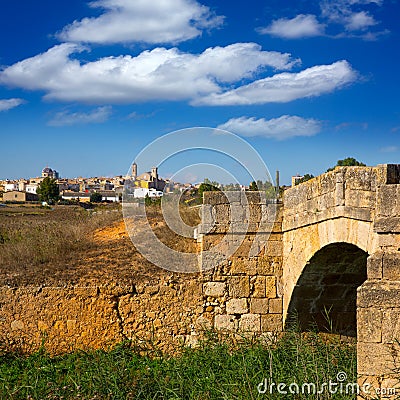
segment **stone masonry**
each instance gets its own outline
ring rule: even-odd
[[[344,325],[357,330],[358,346],[358,371],[361,384],[368,383],[383,397],[394,387],[399,389],[400,290],[400,165],[380,165],[376,167],[339,167],[312,180],[285,191],[282,205],[276,205],[276,222],[268,226],[264,241],[265,245],[257,255],[247,254],[259,230],[257,215],[261,209],[261,220],[265,216],[266,204],[261,201],[228,201],[222,194],[210,193],[205,196],[204,204],[214,217],[213,230],[206,226],[200,239],[204,251],[222,240],[221,236],[230,230],[229,223],[234,225],[248,212],[252,213],[246,233],[242,236],[243,244],[234,254],[204,275],[203,294],[208,316],[216,329],[234,332],[259,332],[263,334],[280,331],[287,320],[290,307],[296,299],[299,313],[322,314],[323,308],[334,311],[333,317]],[[308,287],[299,284],[308,279]],[[247,210],[238,211],[240,206]]]
[[[234,192],[225,194],[220,192],[204,192],[203,207],[203,225],[199,231],[199,240],[204,252],[226,240],[224,249],[231,255],[208,271],[207,259],[203,264],[203,297],[207,316],[213,323],[215,330],[240,334],[254,334],[280,332],[282,331],[282,261],[282,206],[267,200],[259,192]]]
[[[282,331],[292,311],[296,309],[305,324],[308,316],[317,322],[323,308],[331,310],[334,319],[345,321],[357,331],[359,383],[367,382],[382,392],[399,384],[400,296],[400,165],[379,165],[375,167],[341,167],[285,191],[282,204],[266,200],[259,192],[205,193],[201,226],[198,230],[198,241],[202,251],[200,257],[200,272],[196,274],[173,274],[156,282],[141,283],[134,287],[105,286],[81,288],[70,287],[56,288],[40,287],[0,288],[0,343],[29,352],[38,348],[42,340],[51,353],[58,353],[78,348],[104,348],[126,339],[141,341],[150,340],[168,352],[176,342],[194,346],[203,330],[213,328],[219,331],[237,335],[269,335]]]

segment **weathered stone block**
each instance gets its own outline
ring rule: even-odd
[[[195,324],[195,326],[197,330],[210,330],[212,327],[212,321],[208,318],[201,315],[196,319]]]
[[[385,252],[383,255],[383,279],[386,279],[394,281],[400,281],[400,251],[396,251],[398,252]]]
[[[250,204],[249,207],[249,220],[252,222],[259,222],[261,219],[262,214],[262,210],[261,205],[257,204],[258,205],[252,204]]]
[[[246,194],[247,202],[250,204],[257,204],[265,202],[265,193],[256,191],[252,192],[246,192]]]
[[[227,199],[223,192],[213,191],[209,191],[211,192],[204,192],[203,195],[203,204],[209,204],[213,205],[220,204],[225,204],[227,203]]]
[[[377,279],[382,279],[383,273],[383,252],[376,252],[367,258],[367,271],[368,279],[372,279],[370,280]]]
[[[335,196],[335,206],[343,206],[345,203],[345,194],[344,185],[343,181],[337,181],[336,185]],[[338,176],[342,176],[342,174],[338,174],[336,175],[338,180],[339,179]]]
[[[379,398],[379,395],[378,395],[380,387],[380,382],[378,377],[374,376],[362,376],[357,379],[357,380],[360,390],[360,395],[356,397],[358,398],[356,399],[369,400],[375,400]]]
[[[281,298],[276,298],[274,299],[269,299],[269,309],[268,309],[270,314],[282,314],[283,306],[283,299]]]
[[[375,181],[376,177],[376,169],[373,167],[356,167],[347,167],[345,171],[345,177],[346,187],[357,190],[370,191],[371,189],[371,182]]]
[[[336,184],[336,175],[334,172],[330,172],[319,176],[318,178],[317,176],[317,180],[319,180],[319,193],[323,195],[329,193],[327,194],[331,194],[335,190]]]
[[[400,382],[399,377],[394,375],[393,377],[389,377],[382,379],[382,381],[380,387],[380,393],[382,398],[392,399],[394,400],[399,398],[400,390]]]
[[[276,278],[275,276],[267,276],[265,277],[266,297],[271,298],[275,298],[277,297],[277,293]]]
[[[282,220],[282,211],[283,209],[282,205],[274,204],[262,204],[261,207],[261,221],[264,222],[274,223],[278,223],[280,224]]]
[[[230,219],[234,220],[230,210],[229,204],[220,204],[213,206],[213,216],[217,224],[224,224],[229,223]]]
[[[400,308],[400,298],[399,294],[400,288],[400,282],[384,281],[371,281],[373,282],[366,281],[362,286],[358,288],[357,302],[357,306],[364,308],[373,307],[377,308],[390,304],[391,307],[396,308]]]
[[[378,236],[377,245],[383,248],[387,248],[388,250],[392,250],[389,248],[396,249],[400,248],[400,235],[398,234],[386,233],[384,234],[379,234]]]
[[[215,216],[213,213],[213,208],[211,205],[207,204],[203,204],[201,207],[201,220],[202,224],[208,224],[213,225],[215,222]]]
[[[235,298],[248,297],[250,294],[250,282],[249,277],[242,276],[240,277],[230,277],[228,281],[229,295],[231,297]]]
[[[251,313],[262,314],[268,314],[268,299],[266,298],[252,298],[250,302],[250,311]]]
[[[392,344],[372,343],[357,342],[357,372],[361,375],[368,375],[372,376],[387,375],[392,374],[396,367],[395,360],[398,356],[398,351]]]
[[[262,315],[261,318],[261,331],[264,332],[281,332],[282,330],[282,315],[278,314],[268,314],[266,315]]]
[[[382,328],[382,343],[400,343],[400,309],[391,309],[383,311]],[[386,305],[390,307],[390,304]]]
[[[227,314],[244,314],[248,312],[247,298],[235,298],[227,301],[226,306],[226,310]]]
[[[270,256],[282,256],[283,252],[283,244],[281,240],[268,240],[268,241],[265,246],[265,255]]]
[[[396,217],[392,216],[393,217],[385,217],[377,218],[374,222],[374,232],[383,233],[400,233],[400,217]]]
[[[225,314],[223,315],[217,315],[215,316],[214,325],[215,329],[219,330],[228,331],[234,331],[236,330],[238,326],[238,322],[233,315],[229,315]]]
[[[234,257],[232,261],[231,273],[235,275],[238,274],[256,275],[257,273],[257,258],[246,259],[242,258],[238,258]]]
[[[377,193],[376,216],[384,216],[388,217],[397,216],[400,214],[397,185],[383,185],[378,188]]]
[[[225,282],[208,282],[203,285],[203,289],[204,293],[206,296],[219,297],[223,296],[225,294],[226,286]]]
[[[235,252],[234,256],[243,258],[247,257],[247,258],[251,256],[250,250],[252,249],[254,235],[247,235],[241,243],[237,250]]]
[[[252,296],[256,298],[262,298],[266,297],[266,281],[264,276],[258,276],[254,279],[253,286],[253,292]]]
[[[375,192],[362,190],[346,189],[345,192],[345,202],[346,206],[353,207],[370,208],[375,206],[375,200],[376,196]]]
[[[378,309],[369,308],[367,309],[361,309],[357,310],[357,337],[359,341],[369,343],[377,343],[381,342],[382,338],[382,311]]]
[[[324,210],[335,206],[335,200],[336,200],[333,194],[334,193],[329,192],[320,196],[318,199],[318,205],[317,207],[319,211]]]
[[[257,262],[257,274],[264,275],[270,275],[274,274],[275,270],[275,267],[277,267],[277,263],[276,261],[277,257],[274,257],[266,256],[262,256],[258,257]]]
[[[245,314],[241,316],[239,323],[239,330],[243,332],[260,332],[261,325],[260,322],[260,315],[256,314],[250,314]]]
[[[235,203],[230,205],[230,209],[231,221],[234,222],[241,222],[248,221],[249,217],[249,209],[246,207],[242,205],[236,204]]]

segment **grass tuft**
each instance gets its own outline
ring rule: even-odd
[[[179,356],[172,357],[160,354],[156,357],[152,357],[127,342],[107,351],[100,350],[87,352],[79,351],[69,354],[51,358],[42,350],[37,353],[27,357],[11,354],[0,356],[0,397],[10,399],[149,399],[178,399],[203,400],[236,399],[241,400],[266,398],[271,399],[281,399],[283,395],[276,392],[272,394],[259,394],[256,386],[266,378],[270,382],[297,383],[314,382],[319,385],[330,380],[335,380],[337,373],[341,371],[347,373],[347,382],[356,382],[356,352],[355,345],[341,343],[335,340],[326,341],[316,333],[302,334],[294,331],[285,333],[280,339],[267,342],[259,340],[245,340],[235,344],[223,340],[216,335],[210,335],[196,348],[183,348]],[[352,399],[352,395],[326,393],[318,397],[305,394],[293,395],[289,394],[284,397],[291,399],[315,398]]]

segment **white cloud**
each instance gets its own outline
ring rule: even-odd
[[[380,151],[386,153],[391,153],[399,151],[399,147],[397,146],[388,146],[381,148]]]
[[[314,119],[306,119],[296,116],[283,115],[281,117],[268,120],[263,118],[257,119],[254,117],[245,117],[233,118],[218,126],[219,129],[230,131],[246,137],[260,136],[273,139],[282,140],[297,136],[312,136],[320,132],[321,128],[321,122]]]
[[[370,29],[379,23],[371,13],[373,10],[370,5],[381,6],[384,0],[322,0],[320,3],[321,12],[318,18],[314,15],[310,14],[300,14],[293,18],[282,18],[275,20],[268,26],[264,28],[258,29],[259,33],[266,34],[287,39],[295,39],[319,36],[326,36],[336,38],[352,37],[367,40],[375,40],[379,37],[388,33],[388,30],[372,30]],[[333,27],[334,34],[329,33]],[[367,11],[364,6],[369,6]],[[319,22],[318,19],[324,22],[324,23]]]
[[[78,112],[72,113],[67,111],[63,111],[56,113],[52,119],[48,123],[48,125],[53,126],[67,126],[72,125],[81,124],[102,123],[108,120],[112,112],[111,107],[107,106],[103,106],[95,109],[88,113]]]
[[[9,110],[18,106],[26,102],[22,99],[18,98],[11,98],[9,99],[0,99],[0,112]]]
[[[76,101],[99,104],[146,102],[156,100],[189,100],[220,92],[223,84],[231,84],[253,76],[268,67],[280,70],[289,69],[300,61],[293,60],[288,53],[262,51],[260,46],[254,43],[238,43],[223,47],[208,48],[201,54],[183,53],[176,49],[156,48],[150,51],[145,51],[136,56],[105,57],[93,62],[82,63],[70,57],[73,53],[84,51],[84,47],[75,44],[67,43],[53,47],[46,52],[14,64],[0,72],[0,83],[16,86],[31,90],[42,90],[46,92],[45,98],[66,101]]]
[[[98,0],[90,3],[91,7],[104,9],[104,13],[98,17],[90,18],[85,18],[79,21],[75,21],[64,28],[58,36],[61,40],[65,41],[108,44],[113,43],[143,42],[148,43],[176,43],[200,36],[203,29],[216,27],[222,24],[223,17],[214,15],[208,7],[200,4],[194,0]]]
[[[364,130],[368,129],[368,123],[364,122],[344,122],[335,126],[335,130],[338,131],[345,130],[350,128],[359,130],[360,129]]]
[[[282,18],[274,21],[267,27],[259,30],[259,32],[263,34],[267,34],[288,39],[294,39],[306,37],[320,36],[324,34],[325,25],[318,22],[315,15],[307,15],[301,14],[291,19]]]
[[[345,28],[350,31],[363,30],[367,29],[368,28],[377,24],[375,20],[371,15],[364,11],[359,11],[361,12],[352,13],[346,17],[345,22]]]
[[[242,105],[261,104],[275,102],[281,103],[291,101],[302,98],[312,97],[331,92],[344,86],[356,80],[358,75],[351,67],[347,61],[339,61],[329,65],[320,65],[309,68],[297,73],[282,73],[266,78],[257,80],[247,85],[221,93],[213,93],[195,101],[193,103],[197,105]]]
[[[325,0],[320,3],[322,16],[326,18],[329,22],[343,25],[347,31],[363,31],[377,24],[379,24],[370,13],[364,10],[360,10],[359,7],[363,5],[374,4],[378,6],[382,5],[382,1],[378,0]]]

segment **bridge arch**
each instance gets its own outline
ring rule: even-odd
[[[376,235],[373,231],[373,225],[370,221],[366,221],[343,217],[320,221],[317,223],[299,227],[283,232],[283,264],[286,266],[283,269],[281,292],[283,299],[283,320],[286,321],[292,296],[297,284],[300,280],[305,269],[308,269],[309,263],[313,261],[314,256],[318,257],[323,256],[325,252],[330,253],[332,249],[336,249],[338,252],[351,249],[347,246],[353,246],[363,252],[366,258],[368,254],[373,254],[376,246]],[[366,260],[364,270],[366,271]]]
[[[305,265],[296,283],[289,302],[286,320],[286,328],[296,323],[301,330],[307,330],[315,328],[319,331],[324,331],[356,337],[356,307],[357,289],[367,278],[367,261],[368,253],[355,245],[344,242],[337,242],[326,245],[316,252]]]

